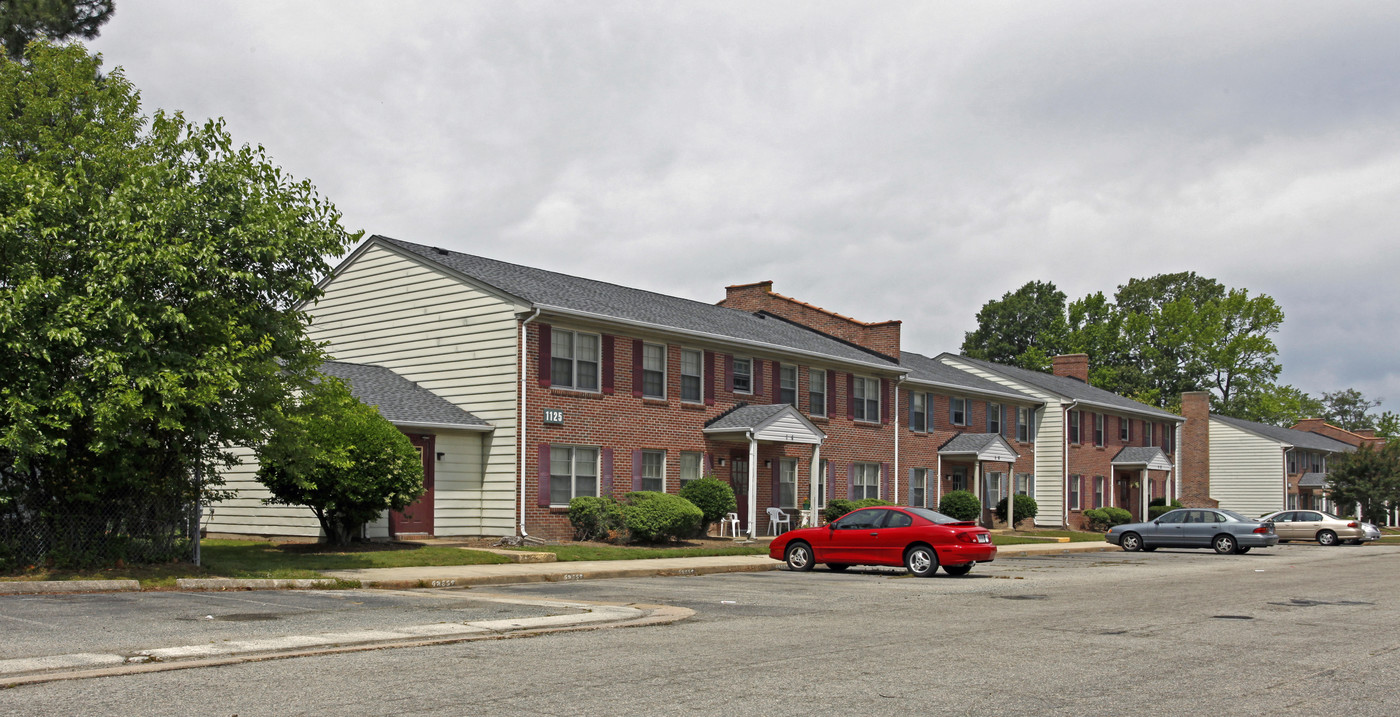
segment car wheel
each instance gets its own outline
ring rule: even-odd
[[[1337,544],[1338,540],[1335,532],[1328,530],[1322,530],[1317,533],[1316,539],[1320,546],[1332,546]]]
[[[1132,532],[1128,532],[1123,534],[1120,540],[1120,545],[1124,551],[1131,552],[1140,551],[1143,547],[1143,543],[1141,537],[1136,533]]]
[[[939,566],[937,555],[931,547],[924,545],[917,545],[907,549],[904,556],[904,563],[909,572],[917,577],[931,577]]]
[[[968,564],[953,566],[944,566],[943,569],[949,576],[963,576],[969,573],[973,566],[974,565],[970,563]]]
[[[1222,534],[1215,537],[1212,543],[1213,549],[1220,554],[1230,554],[1234,553],[1237,547],[1237,540],[1231,535]]]
[[[814,566],[813,554],[810,546],[804,542],[796,542],[786,548],[785,557],[786,563],[791,570],[798,571],[810,571]]]
[[[828,563],[826,566],[830,571],[835,572],[843,572],[850,567],[848,564],[842,564]]]
[[[1345,544],[1352,545],[1360,545],[1364,542],[1359,539],[1353,539],[1344,541]]]
[[[1159,546],[1151,546],[1145,545],[1141,548],[1143,552],[1152,552],[1156,550]]]
[[[1248,553],[1251,549],[1251,547],[1240,546],[1235,550],[1236,554],[1244,554]]]

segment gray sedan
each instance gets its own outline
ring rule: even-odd
[[[1279,536],[1275,533],[1271,522],[1252,519],[1229,510],[1188,508],[1170,511],[1150,522],[1126,524],[1112,527],[1105,535],[1105,540],[1128,551],[1152,551],[1159,547],[1210,548],[1221,554],[1244,553],[1255,547],[1269,547],[1278,543]]]

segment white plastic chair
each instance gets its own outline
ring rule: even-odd
[[[731,512],[727,514],[725,518],[720,521],[720,536],[724,538],[725,526],[729,526],[729,537],[738,537],[740,526],[740,521],[738,513]]]
[[[769,535],[778,535],[777,526],[781,525],[786,526],[785,530],[791,529],[791,517],[779,508],[775,507],[768,507],[766,510],[769,517]]]

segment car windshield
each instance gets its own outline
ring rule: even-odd
[[[937,524],[948,524],[952,523],[965,522],[930,509],[919,507],[905,507],[902,509]]]
[[[1248,522],[1257,522],[1256,519],[1250,518],[1236,512],[1228,510],[1220,510],[1220,512],[1226,515],[1235,521]]]

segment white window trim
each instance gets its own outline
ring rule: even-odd
[[[659,478],[661,485],[659,490],[655,490],[655,492],[666,492],[666,475],[667,451],[660,449],[643,449],[641,452],[641,465],[638,469],[642,471],[641,481],[640,482],[642,490],[654,490],[647,488],[646,484],[649,479],[645,474],[646,459],[648,455],[660,455]]]
[[[1067,412],[1066,421],[1066,435],[1070,445],[1083,445],[1082,414],[1079,410],[1071,410]]]
[[[649,399],[666,400],[668,387],[667,374],[669,356],[666,344],[659,344],[643,342],[642,391],[642,397]],[[646,351],[648,347],[657,347],[661,349],[661,395],[648,395],[645,388],[646,383],[645,378],[647,370],[646,365]]]
[[[703,404],[705,399],[705,354],[703,350],[682,347],[679,371],[681,380],[680,398],[683,403],[694,404]],[[685,356],[687,352],[693,352],[699,355],[699,379],[698,396],[693,400],[686,398],[684,385],[687,374],[685,374]]]
[[[808,399],[809,403],[808,410],[809,415],[827,417],[827,375],[826,370],[809,368],[808,374],[809,384]],[[820,393],[820,404],[812,403],[812,397],[814,393]],[[820,376],[819,381],[813,380],[816,375]],[[813,386],[819,386],[819,389],[813,389]]]
[[[550,378],[552,387],[589,393],[600,393],[602,388],[603,348],[601,334],[554,327],[551,330]],[[592,389],[579,387],[578,354],[578,339],[580,335],[593,337],[597,341],[598,353],[595,375],[595,383],[597,387]],[[559,344],[552,338],[559,333],[566,333],[573,336],[571,343],[571,355],[568,359],[572,365],[570,373],[570,385],[564,386],[560,385],[554,379],[553,362],[561,357],[555,351],[555,347]]]
[[[854,421],[876,424],[881,423],[882,408],[881,403],[882,397],[880,389],[881,383],[879,379],[862,376],[853,376],[853,394],[858,386],[863,394],[868,394],[873,386],[874,394],[874,417],[858,415],[854,416]],[[862,413],[868,415],[867,409],[871,400],[868,396],[859,399]],[[849,400],[856,401],[854,394]]]
[[[799,483],[798,476],[798,460],[794,458],[779,458],[779,485],[780,495],[784,485],[791,485],[791,501],[781,501],[781,494],[778,498],[779,507],[793,509],[798,508],[797,501]],[[790,480],[785,479],[790,476]]]
[[[593,451],[594,455],[594,492],[590,497],[597,497],[601,492],[601,448],[597,446],[574,444],[550,444],[551,452],[550,478],[552,483],[554,477],[552,461],[552,450],[558,448],[564,448],[570,450],[569,464],[570,502],[573,498],[580,497],[578,490],[577,458],[576,451],[580,449]],[[553,502],[553,493],[551,484],[551,507],[568,507],[568,502],[558,504]]]
[[[855,485],[860,488],[861,494],[854,499],[880,498],[880,488],[881,472],[879,463],[859,462],[854,462],[854,474]],[[873,485],[874,495],[865,495],[865,490],[872,485],[866,481],[873,475]]]
[[[950,425],[961,427],[966,427],[970,425],[970,420],[969,399],[958,397],[950,397]],[[963,415],[960,421],[956,416],[959,412]],[[961,404],[961,409],[960,411],[954,407]]]
[[[1100,413],[1096,413],[1093,427],[1094,433],[1094,444],[1097,448],[1105,446],[1107,442],[1106,427],[1106,419],[1104,414]]]
[[[918,488],[918,500],[911,500],[911,503],[916,506],[927,507],[928,487],[928,475],[932,470],[925,468],[914,468],[914,479],[915,484]]]
[[[736,394],[748,395],[752,395],[753,391],[753,374],[754,360],[750,357],[743,357],[735,356],[731,358],[733,366],[733,376],[735,380],[735,387],[733,392]],[[740,390],[737,384],[738,370],[738,366],[741,361],[746,363],[748,367],[748,388],[745,390]]]
[[[988,428],[987,432],[999,435],[1003,433],[1004,426],[1003,425],[1004,408],[1003,404],[997,403],[987,402],[987,420]],[[991,425],[995,417],[996,429],[993,431]],[[996,408],[995,413],[992,407]]]
[[[783,383],[786,374],[791,370],[792,386],[792,400],[790,404],[795,408],[799,405],[799,390],[800,386],[799,365],[779,364],[779,382],[777,388],[777,396],[781,403],[785,389]]]
[[[691,481],[699,479],[704,477],[704,453],[696,451],[680,451],[680,456],[678,465],[679,473],[679,480],[682,487]],[[686,458],[689,456],[694,456],[695,464],[695,476],[692,478],[685,478],[685,470]]]

